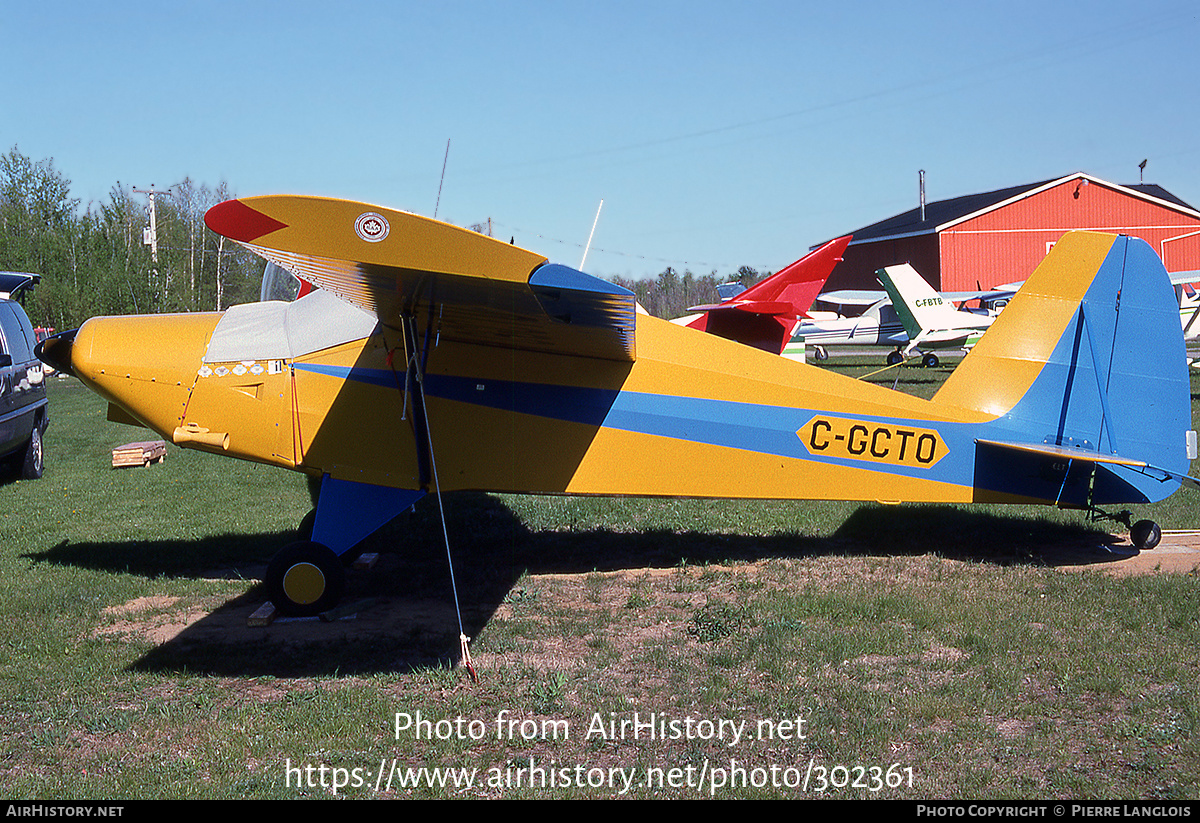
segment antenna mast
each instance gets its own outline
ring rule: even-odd
[[[601,198],[594,220],[583,255],[579,268],[582,271],[588,254],[596,226],[604,201]]]
[[[448,139],[444,158],[443,167],[438,190],[437,198],[435,204],[434,218],[436,218],[439,206],[440,206],[440,198],[442,191],[442,186],[444,182],[444,178],[446,167],[448,160],[448,154],[450,146],[450,139]]]

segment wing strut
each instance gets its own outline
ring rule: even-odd
[[[419,345],[414,317],[409,314],[402,316],[403,341],[407,362],[403,404],[407,408],[409,395],[410,375],[415,386],[411,394],[413,406],[414,437],[419,437],[423,429],[425,443],[416,443],[419,462],[423,464],[421,468],[422,483],[428,475],[431,480],[438,505],[459,632],[461,658],[474,682],[478,683],[478,676],[471,661],[469,650],[470,638],[465,634],[443,502],[436,467],[431,429],[428,424],[426,400],[423,385],[430,345],[430,337],[433,315],[431,310],[430,321],[425,330],[423,345]],[[424,460],[419,459],[424,450]]]

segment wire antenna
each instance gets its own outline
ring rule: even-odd
[[[450,145],[450,139],[448,139],[446,148],[441,176],[439,183],[437,198],[435,204],[434,218],[436,218],[439,206],[440,206],[440,198],[442,190]]]

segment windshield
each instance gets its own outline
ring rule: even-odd
[[[260,301],[267,301],[275,300],[289,302],[295,301],[301,292],[302,281],[290,272],[272,262],[268,262],[265,268],[260,289]]]

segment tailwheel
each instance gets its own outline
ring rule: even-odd
[[[299,541],[286,546],[277,553],[267,567],[265,582],[269,599],[282,614],[293,616],[313,616],[329,610],[341,599],[345,583],[345,570],[341,560],[329,547],[310,541]]]
[[[1150,520],[1140,520],[1133,524],[1130,530],[1130,540],[1133,545],[1140,550],[1147,550],[1155,548],[1161,540],[1161,530],[1158,524]]]

